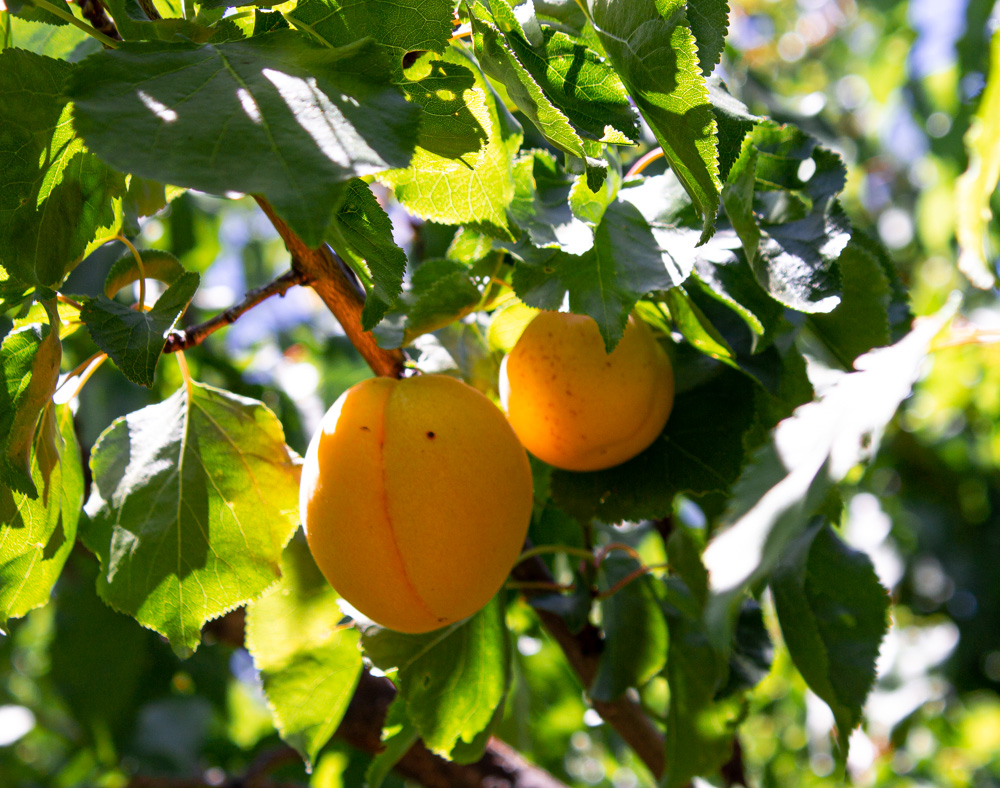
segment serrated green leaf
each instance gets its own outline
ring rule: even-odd
[[[732,166],[739,157],[745,137],[757,123],[765,120],[765,118],[751,113],[747,106],[730,94],[724,83],[716,77],[712,76],[706,79],[710,103],[718,126],[719,177],[725,183]]]
[[[702,240],[710,236],[718,210],[721,185],[718,174],[716,128],[705,82],[699,66],[695,40],[686,16],[684,0],[587,0],[591,20],[609,58],[664,151],[673,172],[689,194],[702,218]]]
[[[622,696],[629,687],[641,687],[661,671],[667,659],[667,626],[656,591],[656,581],[646,574],[633,579],[600,602],[602,628],[604,632],[604,646],[599,659],[596,675],[590,687],[590,696],[597,701],[612,701]],[[601,592],[606,592],[641,568],[639,562],[628,556],[610,555],[601,562],[598,571],[598,587]]]
[[[31,482],[39,495],[32,497],[6,486],[0,486],[0,631],[6,631],[8,619],[24,616],[31,609],[45,604],[75,542],[78,522],[83,500],[83,476],[79,448],[73,427],[72,412],[65,406],[56,407],[50,403],[43,410],[34,443],[30,468]]]
[[[97,591],[108,604],[168,638],[176,653],[185,657],[198,646],[202,624],[253,598],[278,579],[280,552],[298,525],[298,462],[286,445],[279,421],[263,404],[191,381],[164,401],[118,419],[101,435],[90,457],[94,483],[86,508],[89,518],[81,533],[84,544],[100,558],[102,569]]]
[[[311,246],[319,246],[342,194],[337,183],[409,163],[415,143],[420,109],[405,100],[397,88],[358,76],[365,50],[347,53],[309,44],[298,31],[279,30],[244,41],[202,46],[188,44],[130,43],[87,59],[77,69],[68,91],[75,102],[74,121],[79,132],[106,161],[140,176],[218,194],[234,191],[263,194],[287,223]]]
[[[547,151],[537,150],[523,153],[514,164],[515,194],[510,210],[514,219],[527,234],[532,245],[539,248],[558,248],[569,254],[581,255],[593,247],[594,240],[593,228],[575,215],[570,204],[570,195],[578,181],[561,168],[553,155]]]
[[[379,628],[368,629],[363,638],[365,654],[381,669],[399,668],[395,679],[400,695],[404,698],[409,718],[416,726],[426,746],[435,753],[448,757],[461,742],[470,743],[492,722],[497,708],[505,697],[510,679],[509,636],[505,621],[501,593],[475,615],[462,622],[422,635],[410,635]]]
[[[855,358],[875,347],[887,345],[890,341],[888,310],[891,298],[889,281],[878,259],[861,245],[851,242],[838,259],[843,291],[840,304],[831,313],[810,315],[809,323],[812,330],[845,368],[850,369]]]
[[[397,199],[412,213],[422,218],[447,224],[470,224],[483,232],[505,239],[513,238],[506,211],[515,193],[511,161],[520,146],[522,136],[520,127],[495,95],[478,67],[462,53],[451,47],[442,55],[422,54],[407,72],[408,80],[402,85],[414,103],[424,108],[416,152],[409,168],[380,174],[379,180],[394,189]]]
[[[330,232],[332,245],[351,265],[365,286],[366,297],[362,315],[362,328],[368,332],[377,325],[402,291],[402,282],[406,264],[406,256],[393,239],[392,223],[365,182],[355,178],[347,184],[343,201],[335,216]]]
[[[81,315],[95,343],[110,356],[126,378],[139,385],[152,386],[156,367],[166,340],[166,336],[186,309],[198,287],[200,277],[196,273],[188,272],[183,274],[166,289],[149,311],[139,311],[103,296],[86,300]]]
[[[110,199],[124,191],[124,176],[110,169],[86,149],[70,123],[71,107],[62,93],[73,68],[67,63],[14,48],[0,52],[0,165],[0,264],[20,282],[56,287],[77,262],[101,225],[111,220]]]
[[[77,330],[82,324],[80,317],[80,309],[78,304],[58,301],[56,306],[59,323],[59,338],[63,339]],[[20,316],[13,318],[14,329],[49,321],[50,317],[45,303],[35,302]]]
[[[486,73],[503,84],[518,109],[528,117],[551,144],[583,162],[591,188],[597,192],[607,173],[607,163],[598,157],[600,145],[596,143],[609,135],[588,133],[588,141],[567,115],[566,98],[573,98],[572,103],[585,105],[592,101],[591,97],[573,96],[574,92],[590,94],[568,80],[575,58],[589,61],[591,74],[603,102],[610,102],[616,113],[628,117],[624,124],[619,117],[617,123],[630,128],[631,136],[609,124],[613,132],[608,141],[628,143],[638,136],[635,120],[624,91],[614,90],[619,77],[602,63],[596,53],[585,54],[588,50],[563,34],[549,28],[547,44],[554,42],[553,62],[536,52],[518,32],[524,33],[505,0],[498,0],[496,7],[507,11],[512,25],[518,25],[505,35],[488,9],[478,1],[470,8],[476,56]],[[594,119],[589,119],[577,108],[574,117],[596,130]],[[596,109],[599,118],[608,113],[607,107]],[[605,72],[599,75],[594,70]]]
[[[310,765],[315,763],[319,752],[336,730],[352,696],[362,668],[357,629],[338,627],[343,615],[336,603],[337,595],[316,566],[306,544],[294,539],[284,551],[281,562],[281,581],[247,606],[246,645],[260,674],[263,687],[277,727],[284,741],[295,748]]]
[[[555,471],[551,480],[553,498],[565,509],[581,518],[597,517],[606,522],[634,521],[664,517],[672,512],[675,494],[682,492],[698,495],[726,490],[738,476],[744,464],[743,436],[754,423],[753,385],[743,374],[727,369],[710,382],[677,395],[672,413],[663,432],[650,447],[626,463],[604,471],[581,473]]]
[[[813,514],[822,506],[834,484],[842,480],[854,466],[874,455],[882,432],[920,374],[932,340],[958,309],[955,298],[937,314],[917,324],[909,334],[894,345],[869,352],[855,360],[856,372],[845,373],[825,388],[819,399],[797,408],[791,417],[779,423],[769,441],[760,448],[735,485],[724,520],[728,527],[719,530],[703,554],[712,579],[712,594],[707,613],[713,641],[721,646],[729,642],[733,615],[745,589],[770,575],[787,549],[806,529]]]
[[[669,633],[669,647],[666,673],[670,694],[666,731],[666,769],[661,784],[667,788],[678,788],[688,784],[692,777],[714,773],[729,757],[741,710],[739,698],[717,698],[727,667],[725,657],[712,644],[707,635],[700,613],[704,603],[703,591],[708,581],[691,536],[682,527],[673,532],[668,542],[668,555],[672,568],[679,574],[668,581],[668,603],[665,607]]]
[[[548,26],[541,27],[538,19],[531,14],[532,4],[514,7],[506,0],[490,0],[491,20],[483,4],[474,9],[471,17],[478,56],[480,46],[492,56],[484,65],[488,73],[504,83],[510,96],[532,120],[545,119],[548,108],[536,104],[539,97],[524,75],[529,75],[546,102],[565,116],[577,138],[609,143],[635,145],[639,139],[638,116],[619,77],[603,57],[580,39]],[[586,152],[580,142],[574,141],[571,151],[559,144],[565,140],[557,131],[551,142],[566,152],[586,160]],[[501,33],[501,39],[490,44],[480,40],[479,35],[489,38],[491,22]],[[497,56],[496,45],[506,49],[506,58]],[[548,137],[547,127],[539,126],[541,132]],[[517,79],[519,84],[509,85],[509,78]],[[518,97],[529,100],[523,108]],[[488,29],[476,30],[481,23]]]
[[[113,263],[105,279],[104,293],[107,298],[111,299],[123,288],[138,281],[142,277],[159,281],[169,285],[174,283],[185,274],[185,270],[176,257],[168,251],[150,249],[140,251],[142,259],[142,270],[134,256],[129,251]]]
[[[834,199],[846,183],[846,170],[838,155],[817,146],[816,141],[796,128],[768,122],[757,125],[745,138],[740,156],[730,171],[723,197],[727,213],[761,286],[786,307],[808,313],[829,312],[839,304],[839,281],[835,263],[851,238],[851,224]]]
[[[881,642],[888,629],[889,597],[880,584],[868,556],[845,545],[824,522],[820,520],[789,545],[770,582],[783,637],[793,661],[812,690],[830,706],[837,724],[841,755],[846,758],[850,733],[860,720],[864,702],[875,681],[875,665]]]
[[[347,0],[304,0],[285,12],[285,17],[297,28],[305,31],[328,46],[341,47],[366,38],[375,41],[371,57],[374,62],[369,67],[397,76],[402,72],[403,57],[409,52],[418,51],[444,52],[452,32],[452,13],[455,3],[451,0],[366,0],[362,2],[351,2]]]
[[[702,72],[706,77],[710,75],[720,60],[724,47],[728,26],[729,6],[727,0],[687,0],[687,14],[693,34],[697,43],[699,64]]]
[[[419,739],[419,734],[415,726],[409,719],[406,712],[406,705],[402,697],[397,694],[390,705],[384,720],[381,739],[383,744],[383,750],[374,756],[365,772],[365,788],[380,788],[392,769],[406,753]]]
[[[714,327],[704,313],[690,297],[681,285],[668,291],[664,296],[672,320],[679,331],[692,346],[710,357],[733,364],[734,352],[725,339]]]
[[[958,266],[974,286],[985,289],[992,288],[996,282],[996,273],[992,264],[987,261],[985,245],[988,241],[987,229],[992,217],[991,198],[1000,179],[1000,135],[996,134],[1000,126],[1000,32],[994,32],[991,39],[989,76],[973,120],[965,136],[964,142],[969,158],[968,168],[958,179],[955,186],[955,231],[960,250]]]
[[[33,459],[36,429],[40,418],[50,403],[58,381],[62,350],[57,331],[53,331],[49,324],[32,324],[8,333],[0,347],[0,367],[5,383],[0,389],[0,443],[3,447],[2,465],[0,475],[4,484],[34,500],[39,494],[33,479]]]

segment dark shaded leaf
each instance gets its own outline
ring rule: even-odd
[[[210,45],[134,43],[90,57],[79,66],[68,90],[75,103],[74,122],[80,133],[107,162],[144,177],[219,194],[235,191],[263,194],[308,245],[318,246],[342,195],[336,183],[410,163],[420,111],[392,85],[370,81],[357,74],[365,52],[347,53],[307,44],[300,33],[282,29],[244,41]]]
[[[830,706],[837,724],[842,757],[846,758],[850,733],[860,720],[864,702],[875,681],[875,665],[881,642],[888,629],[889,597],[880,584],[868,556],[845,545],[824,521],[819,521],[789,545],[770,582],[783,637],[793,661],[812,690]]]

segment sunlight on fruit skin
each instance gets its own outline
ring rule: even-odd
[[[425,375],[403,380],[370,378],[349,389],[327,412],[307,451],[300,489],[300,507],[308,543],[319,568],[344,599],[378,623],[399,631],[413,633],[430,631],[469,616],[485,605],[501,587],[524,544],[532,508],[532,479],[526,453],[500,411],[491,401],[463,382],[442,375]]]
[[[609,356],[596,323],[589,317],[567,313],[541,312],[528,326],[504,362],[501,377],[501,396],[515,432],[529,452],[555,467],[575,471],[594,471],[618,465],[646,449],[662,431],[674,403],[674,378],[669,359],[645,323],[631,316],[623,337]]]

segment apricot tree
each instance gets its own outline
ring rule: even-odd
[[[841,537],[842,486],[872,455],[955,304],[911,326],[905,288],[881,245],[854,226],[838,201],[847,173],[839,156],[805,131],[749,110],[722,81],[728,10],[726,0],[365,0],[184,0],[4,0],[0,82],[0,299],[11,324],[1,347],[0,621],[19,638],[41,626],[52,640],[54,691],[86,733],[73,740],[83,781],[140,785],[265,784],[290,751],[267,760],[268,727],[320,774],[351,774],[359,751],[368,786],[404,775],[429,785],[557,786],[572,776],[542,772],[506,744],[549,734],[531,696],[552,663],[608,729],[608,747],[645,782],[681,787],[693,779],[740,780],[739,731],[778,634],[806,684],[832,709],[841,757],[875,678],[875,661],[889,624],[889,600],[866,555]],[[217,329],[252,323],[274,296],[310,289],[325,309],[298,302],[304,326],[276,355],[308,365],[320,381],[359,355],[376,376],[399,378],[444,370],[499,402],[499,366],[537,310],[572,312],[594,321],[603,354],[638,337],[636,355],[654,358],[655,429],[638,439],[629,418],[637,404],[610,388],[586,406],[629,447],[612,465],[561,463],[536,449],[528,540],[506,576],[525,527],[486,552],[474,529],[496,529],[497,510],[518,509],[526,481],[485,463],[505,451],[485,428],[456,442],[444,433],[424,455],[402,438],[372,463],[352,415],[337,495],[302,494],[309,515],[349,532],[384,505],[412,520],[408,537],[427,577],[452,560],[489,599],[446,599],[467,586],[437,585],[447,625],[412,635],[377,626],[336,596],[298,534],[301,452],[319,420],[292,386],[259,377],[218,342]],[[239,655],[249,653],[269,711],[257,738],[235,725],[191,764],[136,755],[142,703],[200,692],[229,714],[238,700],[205,652]],[[219,212],[249,201],[282,241],[288,272],[218,307],[205,281],[221,262]],[[331,541],[317,548],[321,568],[393,608],[393,567]],[[570,369],[574,385],[555,399],[554,433],[568,425],[577,386],[598,385],[597,376]],[[417,414],[392,418],[368,401],[378,428],[435,437]],[[98,402],[80,390],[107,358],[119,382]],[[529,450],[541,427],[521,411],[511,416]],[[546,663],[512,646],[514,635],[545,644]],[[418,462],[455,473],[422,483]],[[464,408],[442,391],[441,415]],[[355,755],[323,759],[341,740]],[[25,783],[56,770],[27,765]],[[645,362],[618,373],[632,383]],[[100,437],[85,434],[102,414]]]

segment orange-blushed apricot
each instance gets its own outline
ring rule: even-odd
[[[568,313],[547,311],[539,313],[528,325],[504,361],[501,379],[501,396],[511,425],[527,450],[554,467],[575,471],[591,471],[613,467],[639,454],[655,440],[667,422],[674,400],[674,378],[669,358],[644,321],[630,316],[624,335],[611,354],[607,353],[596,322],[591,317]]]
[[[378,623],[400,632],[419,633],[436,629],[475,613],[500,589],[523,546],[532,510],[532,479],[526,453],[499,408],[479,392],[459,380],[441,375],[424,375],[406,379],[376,378],[365,380],[345,392],[327,412],[306,453],[300,490],[301,517],[309,546],[320,569],[344,600]]]

